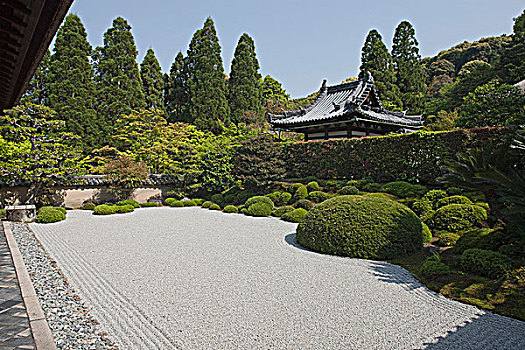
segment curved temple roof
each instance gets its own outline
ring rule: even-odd
[[[404,127],[410,129],[416,129],[421,128],[423,123],[421,115],[406,115],[406,112],[401,112],[389,111],[382,106],[379,98],[375,90],[372,76],[369,73],[367,78],[347,83],[326,87],[326,79],[322,85],[318,97],[314,103],[308,108],[296,111],[284,111],[284,115],[278,115],[268,114],[269,121],[274,127],[281,128],[294,128],[304,126],[308,126],[332,121],[336,122],[355,119]]]

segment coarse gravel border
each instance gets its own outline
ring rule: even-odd
[[[195,208],[143,208],[132,213],[105,217],[95,217],[90,212],[78,211],[69,212],[66,222],[45,225],[31,224],[36,235],[61,266],[70,281],[123,348],[194,349],[236,349],[240,348],[271,349],[289,348],[314,349],[326,348],[335,349],[516,349],[525,348],[525,322],[494,314],[444,297],[423,286],[404,268],[389,263],[324,255],[306,250],[295,243],[296,224],[286,223],[274,218],[256,218]]]

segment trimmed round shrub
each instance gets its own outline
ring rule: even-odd
[[[172,202],[170,206],[173,207],[184,207],[184,202],[182,201],[176,200]]]
[[[247,215],[248,209],[246,208],[242,208],[240,211],[240,213]]]
[[[281,218],[285,221],[296,223],[300,223],[301,222],[308,211],[302,208],[298,208],[291,211],[284,214],[283,214]]]
[[[95,215],[108,215],[115,214],[117,211],[117,206],[102,204],[103,205],[99,205],[94,208],[93,213]]]
[[[407,182],[401,181],[396,181],[385,184],[381,187],[381,191],[392,194],[398,197],[403,198],[419,198],[425,194],[428,191],[426,187],[422,185],[417,185],[411,184]]]
[[[196,204],[197,206],[201,206],[204,202],[206,200],[198,198],[197,199],[193,199],[193,200]]]
[[[116,210],[116,213],[126,213],[133,212],[135,208],[132,204],[127,204],[125,205],[119,205],[115,206]]]
[[[497,250],[502,245],[506,243],[504,232],[502,230],[485,228],[483,229],[474,229],[466,231],[462,235],[456,243],[452,251],[457,254],[462,254],[466,249],[476,248],[488,250]]]
[[[321,203],[307,213],[297,230],[297,242],[303,246],[319,252],[359,258],[386,259],[403,256],[421,249],[423,241],[421,221],[412,210],[405,206],[392,200],[367,196],[339,196]]]
[[[460,195],[462,194],[462,190],[460,188],[454,187],[450,187],[446,189],[446,191],[449,197],[450,196],[456,195]]]
[[[431,242],[432,238],[432,234],[430,229],[429,228],[426,224],[422,222],[422,229],[423,241],[424,243]]]
[[[248,206],[248,208],[246,214],[250,216],[261,217],[270,216],[272,212],[273,207],[269,204],[266,202],[259,201],[261,202],[256,202]]]
[[[280,196],[280,192],[276,191],[277,192],[273,192],[265,195],[267,197],[271,199],[272,201],[272,202],[276,203],[278,200]]]
[[[359,190],[357,187],[353,186],[345,186],[339,190],[338,193],[340,195],[357,195],[359,194]]]
[[[250,192],[246,191],[242,191],[237,194],[237,199],[238,203],[244,203],[247,199],[251,197],[252,194]]]
[[[319,185],[316,181],[311,181],[313,182],[309,182],[306,187],[307,187],[308,192],[317,190],[320,186]]]
[[[220,205],[216,204],[217,203],[212,203],[209,207],[208,209],[211,210],[221,210],[221,209]]]
[[[136,201],[131,199],[126,199],[128,200],[125,200],[117,202],[117,206],[131,205],[135,208],[140,208],[140,204]]]
[[[213,203],[222,204],[224,202],[224,198],[222,194],[218,193],[217,194],[213,194],[210,199]]]
[[[164,204],[168,206],[172,206],[172,203],[178,200],[175,198],[173,198],[169,197],[171,198],[166,198],[164,202]]]
[[[458,240],[461,236],[456,233],[446,232],[440,232],[435,235],[439,237],[439,244],[440,246],[444,246],[446,247],[455,245]]]
[[[292,199],[293,202],[296,202],[302,199],[306,199],[308,195],[308,191],[306,187],[307,186],[301,185],[303,186],[298,187],[295,192]]]
[[[283,206],[288,204],[290,201],[292,197],[291,193],[287,192],[281,192],[279,196],[275,203],[275,205],[279,206]]]
[[[307,198],[317,203],[320,203],[324,201],[333,197],[335,196],[332,194],[320,191],[314,191],[309,193]]]
[[[394,196],[386,193],[376,192],[373,192],[369,193],[362,193],[361,195],[369,197],[380,198],[392,200],[396,197]]]
[[[465,250],[458,261],[458,266],[461,270],[492,278],[497,278],[502,276],[513,266],[510,258],[503,254],[487,250],[474,248]]]
[[[490,207],[488,203],[484,202],[478,202],[474,203],[474,205],[484,208],[487,212],[488,214],[490,211]]]
[[[203,202],[201,206],[203,207],[201,208],[208,208],[214,203],[210,201],[206,201],[204,202]]]
[[[435,208],[440,208],[447,205],[454,204],[473,204],[471,200],[467,197],[459,195],[455,195],[453,196],[452,196],[441,199],[437,202],[437,207]]]
[[[450,274],[450,267],[445,264],[439,261],[431,260],[427,260],[420,266],[420,271],[423,275],[428,276],[442,275],[446,275]]]
[[[197,205],[197,203],[195,201],[191,200],[186,200],[188,201],[182,201],[184,207],[198,206]]]
[[[432,207],[431,209],[436,209],[438,201],[448,196],[447,192],[442,190],[431,190],[425,194],[422,199],[422,200],[426,200],[425,199],[429,201]]]
[[[292,206],[284,206],[279,208],[278,208],[273,211],[272,211],[271,215],[277,217],[282,217],[284,214],[294,210],[295,208]]]
[[[433,214],[433,206],[430,200],[426,198],[421,198],[423,199],[413,202],[411,207],[414,212],[421,218],[423,216],[428,216],[430,212],[431,213]]]
[[[296,208],[302,208],[306,210],[309,210],[313,208],[314,206],[313,202],[307,199],[302,199],[298,201],[294,204],[295,209]]]
[[[223,210],[223,212],[228,213],[238,213],[238,210],[236,206],[232,205],[227,205]]]
[[[37,215],[36,221],[39,223],[52,223],[61,221],[66,219],[66,215],[65,210],[60,210],[64,208],[62,208],[46,206],[39,208]]]
[[[487,218],[487,214],[486,210],[478,206],[467,204],[451,204],[439,208],[434,214],[432,218],[432,228],[436,231],[444,231],[453,232],[453,233],[468,229],[486,220]]]
[[[145,207],[158,207],[158,204],[155,202],[144,202],[146,203],[141,203],[140,206],[144,208]]]
[[[93,203],[85,203],[82,207],[83,210],[92,210],[94,209],[96,205]]]
[[[374,182],[368,182],[370,183],[365,183],[360,186],[357,186],[358,189],[363,191],[370,192],[377,192],[381,191],[382,185]]]
[[[249,198],[245,203],[245,207],[248,208],[252,205],[256,203],[266,203],[269,207],[270,205],[270,213],[272,209],[273,211],[274,205],[274,204],[272,200],[267,197],[263,196],[256,196]]]
[[[336,191],[348,184],[348,181],[336,180],[329,180],[325,183],[324,187],[328,189],[329,190]]]

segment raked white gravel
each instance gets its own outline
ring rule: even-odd
[[[422,286],[403,268],[382,262],[327,256],[305,250],[295,244],[294,234],[296,225],[273,218],[256,218],[196,208],[143,208],[129,214],[98,217],[87,211],[73,211],[68,213],[66,221],[54,224],[31,224],[32,229],[48,251],[57,261],[72,285],[91,308],[94,315],[119,343],[121,349],[419,349],[525,349],[525,322],[493,314],[443,297]]]

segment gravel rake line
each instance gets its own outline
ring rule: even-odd
[[[41,236],[42,243],[61,248],[55,253],[63,258],[63,270],[68,272],[69,279],[79,283],[80,291],[86,290],[92,298],[82,295],[92,306],[98,304],[111,308],[111,313],[105,308],[100,310],[102,314],[98,314],[96,309],[91,308],[98,319],[108,328],[114,330],[114,334],[119,340],[124,349],[138,346],[142,349],[162,348],[169,349],[181,348],[183,344],[177,344],[153,324],[136,305],[116,291],[114,287],[90,264],[73,248],[64,243],[58,236],[54,234],[51,227],[31,225],[33,230],[37,230]],[[134,338],[129,339],[130,335]]]

